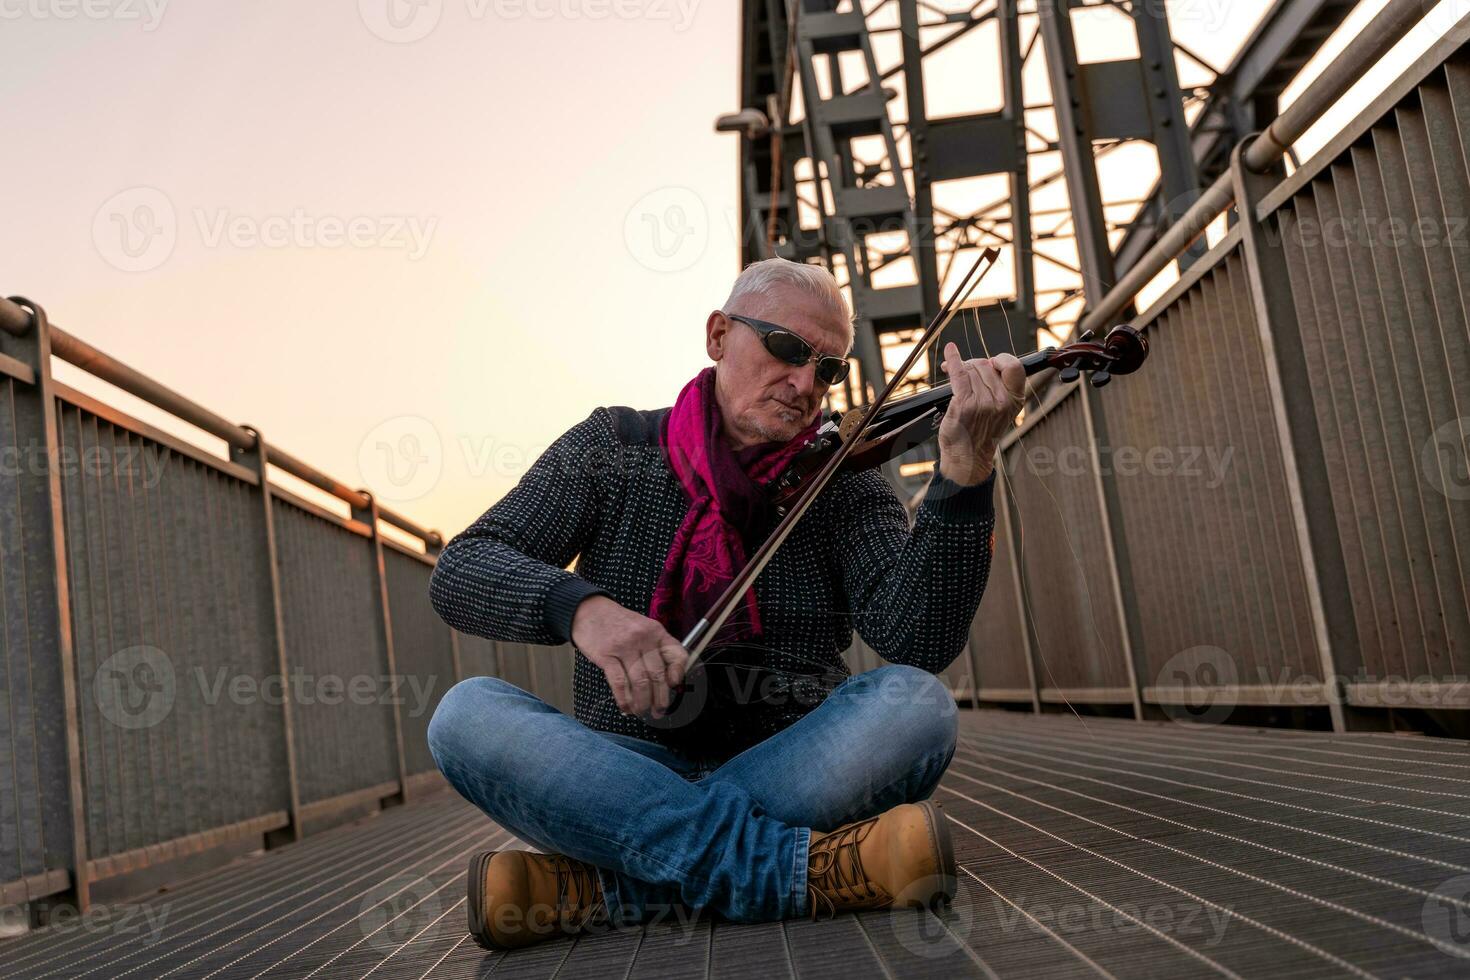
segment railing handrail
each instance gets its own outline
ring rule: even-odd
[[[1279,162],[1284,153],[1361,77],[1363,71],[1377,61],[1426,15],[1425,0],[1391,0],[1289,107],[1268,124],[1243,155],[1244,165],[1260,173]],[[1149,282],[1175,260],[1234,200],[1234,183],[1228,170],[1217,179],[1078,323],[1078,332],[1105,330]]]
[[[232,422],[62,329],[49,320],[52,354],[81,369],[221,439],[234,448],[246,449],[256,446],[256,435],[252,429]],[[269,463],[344,501],[354,508],[367,509],[371,504],[370,496],[346,485],[273,444],[269,448]],[[425,528],[403,515],[379,505],[377,515],[386,522],[421,539],[430,550],[440,547],[444,541],[439,531]],[[17,337],[25,336],[32,326],[32,314],[23,307],[0,296],[0,329]]]

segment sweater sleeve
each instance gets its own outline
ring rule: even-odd
[[[887,661],[914,666],[936,673],[946,668],[963,650],[988,577],[992,549],[994,475],[975,487],[960,486],[935,472],[910,528],[906,511],[888,481],[875,469],[850,474],[849,491],[832,500],[836,511],[836,558],[856,630],[866,643]]]
[[[566,568],[596,533],[606,477],[619,449],[610,412],[600,407],[553,442],[509,493],[445,545],[430,576],[429,593],[432,606],[446,623],[460,632],[506,641],[551,645],[568,641],[575,607],[589,594],[608,594]]]

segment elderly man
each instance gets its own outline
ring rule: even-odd
[[[852,320],[834,278],[819,267],[774,258],[748,266],[705,326],[709,366],[684,387],[671,409],[598,408],[554,442],[511,492],[445,546],[431,578],[431,603],[446,622],[463,633],[532,644],[571,643],[575,649],[575,719],[500,678],[468,678],[447,692],[428,727],[430,748],[447,781],[494,820],[538,851],[507,849],[476,854],[468,874],[469,930],[482,947],[499,950],[610,923],[638,923],[674,909],[710,910],[732,921],[759,921],[824,912],[931,904],[953,898],[956,874],[946,820],[929,798],[954,754],[957,724],[953,699],[936,677],[962,650],[989,573],[995,449],[1022,403],[1023,369],[1013,356],[965,360],[947,343],[942,363],[955,392],[938,434],[940,461],[911,526],[896,493],[875,470],[838,475],[795,527],[716,640],[721,653],[686,675],[681,641],[778,521],[763,491],[814,431],[828,386],[844,380],[853,338]],[[849,677],[841,657],[855,630],[891,665]]]

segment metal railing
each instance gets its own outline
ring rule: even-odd
[[[1322,712],[1336,730],[1392,725],[1383,708],[1412,708],[1445,719],[1470,705],[1470,339],[1466,317],[1470,296],[1470,17],[1463,17],[1320,152],[1287,178],[1278,168],[1284,151],[1427,12],[1418,0],[1393,0],[1269,128],[1235,148],[1231,167],[1082,320],[1082,329],[1104,330],[1165,267],[1231,205],[1229,232],[1135,320],[1153,349],[1145,368],[1106,390],[1038,384],[1028,416],[1003,444],[1006,508],[995,567],[1016,570],[1015,584],[992,581],[977,617],[971,656],[982,702],[1111,704],[1140,718],[1181,712],[1198,716],[1254,705]]]
[[[500,674],[570,711],[570,650],[536,650],[455,634],[430,607],[427,584],[442,537],[273,446],[252,427],[233,424],[58,328],[33,303],[0,301],[0,748],[0,906],[61,900],[82,905],[150,885],[413,796],[439,780],[425,737],[434,706],[454,681],[472,674]],[[213,455],[51,378],[53,354],[224,440],[230,458]],[[267,480],[267,463],[346,503],[344,517]],[[422,541],[422,554],[381,533],[388,524]]]

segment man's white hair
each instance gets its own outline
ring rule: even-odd
[[[725,303],[724,310],[729,311],[739,299],[749,296],[766,295],[773,286],[782,285],[791,286],[828,303],[832,309],[836,319],[847,326],[850,341],[853,329],[853,318],[836,280],[827,269],[818,265],[796,262],[779,257],[774,257],[750,264],[738,276]]]

